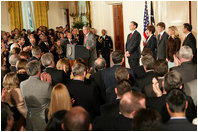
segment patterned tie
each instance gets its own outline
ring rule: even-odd
[[[132,34],[131,32],[130,38],[131,40]]]

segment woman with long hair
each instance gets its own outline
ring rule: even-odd
[[[54,113],[61,110],[65,110],[69,111],[72,107],[72,104],[70,96],[66,86],[64,84],[58,83],[58,84],[54,86],[51,94],[51,100],[49,108],[48,117],[47,115],[48,119],[49,120]]]
[[[170,26],[168,29],[169,39],[168,37],[166,52],[166,56],[168,63],[169,68],[174,67],[174,55],[175,55],[177,51],[179,51],[181,44],[181,38],[180,40],[178,30],[176,26]]]

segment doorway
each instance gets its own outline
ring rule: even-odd
[[[114,31],[114,38],[115,46],[115,50],[120,50],[124,52],[122,53],[125,53],[124,50],[125,52],[124,47],[124,38],[123,23],[123,15],[122,4],[118,4],[120,5],[113,5],[113,15]],[[124,61],[123,66],[125,66],[125,62]]]

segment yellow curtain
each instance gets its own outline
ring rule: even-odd
[[[48,27],[48,19],[47,12],[49,8],[48,1],[34,1],[34,12],[35,16],[36,28],[38,28],[40,26],[44,26]]]
[[[11,23],[11,30],[15,30],[13,29],[18,28],[20,30],[24,29],[23,28],[23,24],[22,13],[21,5],[21,1],[8,1],[8,12],[10,13]]]

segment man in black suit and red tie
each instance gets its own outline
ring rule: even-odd
[[[194,36],[191,31],[192,31],[192,25],[188,24],[189,23],[185,23],[184,22],[183,27],[182,29],[184,34],[185,34],[185,38],[183,42],[183,46],[187,45],[187,46],[191,47],[191,48],[193,52],[193,56],[194,54],[193,59],[193,63],[197,64],[197,51],[196,44],[196,40]]]
[[[126,55],[128,59],[128,63],[129,63],[131,69],[133,69],[138,66],[139,66],[139,60],[141,55],[140,52],[140,47],[141,37],[140,33],[135,29],[139,26],[138,25],[135,21],[132,21],[129,26],[129,28],[131,32],[128,36],[127,38],[126,47]]]

